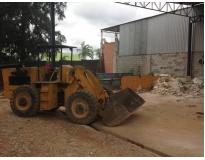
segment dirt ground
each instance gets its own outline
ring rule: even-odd
[[[204,157],[204,98],[189,98],[181,96],[179,97],[171,95],[168,96],[156,94],[152,94],[149,92],[139,94],[146,102],[126,120],[119,125],[114,127],[108,127],[102,124],[102,121],[96,121],[92,126],[106,133],[109,133],[128,141],[143,147],[143,148],[158,154],[162,156],[183,157]]]
[[[9,104],[9,100],[3,97],[2,93],[0,93],[0,157],[58,157],[102,157],[118,157],[122,156],[129,157],[153,157],[157,156],[157,155],[128,142],[126,142],[114,136],[97,131],[90,126],[73,124],[68,121],[66,116],[59,112],[40,112],[35,116],[30,118],[26,118],[18,117],[14,115],[10,108]]]

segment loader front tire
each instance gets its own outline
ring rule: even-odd
[[[79,90],[69,95],[71,96],[67,99],[65,107],[66,107],[66,113],[68,117],[69,121],[70,121],[73,123],[82,124],[87,125],[85,124],[89,124],[97,117],[99,110],[99,104],[96,97],[91,93],[85,90]]]
[[[18,116],[23,117],[30,117],[35,115],[40,109],[39,100],[40,100],[38,91],[37,90],[37,89],[29,85],[23,85],[14,90],[10,100],[10,105],[13,112],[15,114]]]

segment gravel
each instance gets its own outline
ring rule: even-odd
[[[39,113],[33,117],[27,118],[19,117],[13,114],[10,108],[8,99],[4,99],[2,93],[0,93],[0,156],[3,157],[85,157],[117,157],[121,156],[132,157],[152,157],[156,155],[141,148],[133,144],[126,142],[111,135],[100,132],[95,130],[89,126],[85,125],[81,125],[70,123],[65,115],[58,111],[54,112],[45,111]]]

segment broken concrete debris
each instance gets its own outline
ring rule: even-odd
[[[204,97],[204,79],[203,77],[199,77],[192,79],[189,77],[178,78],[169,76],[165,76],[167,77],[162,77],[155,81],[154,82],[152,89],[150,92],[156,94],[166,95],[183,96],[189,98],[189,97],[191,98]]]

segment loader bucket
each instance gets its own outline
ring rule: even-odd
[[[137,110],[145,101],[142,98],[129,88],[127,88],[123,90],[113,94],[109,97],[108,101],[103,114],[103,120],[106,125],[112,127],[110,126],[115,126],[126,120],[129,116],[133,114],[133,112]]]

